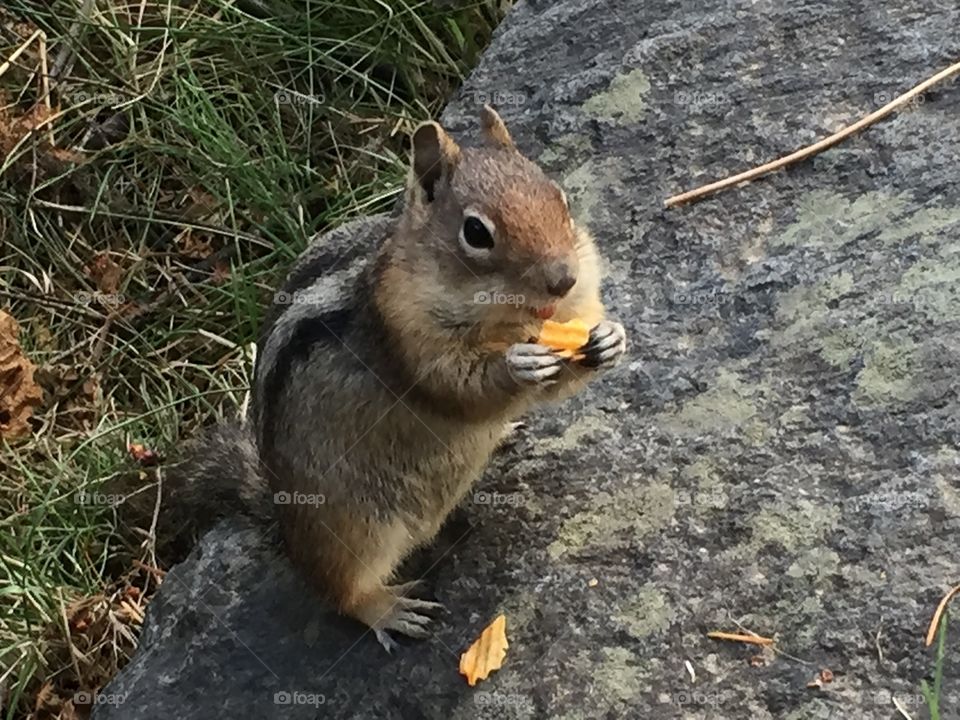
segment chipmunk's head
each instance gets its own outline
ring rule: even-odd
[[[423,123],[414,131],[412,168],[408,185],[406,210],[424,283],[435,283],[439,292],[457,297],[434,296],[434,313],[454,324],[485,322],[522,324],[553,317],[561,321],[574,316],[580,290],[596,295],[595,253],[589,236],[575,227],[563,189],[517,150],[501,117],[487,105],[481,114],[482,145],[462,148],[435,122]]]

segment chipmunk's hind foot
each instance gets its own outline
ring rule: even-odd
[[[398,645],[389,633],[397,633],[410,637],[420,639],[428,637],[431,633],[430,625],[434,620],[433,615],[443,610],[443,605],[436,602],[409,597],[409,593],[420,585],[419,581],[393,586],[383,586],[378,590],[369,594],[346,611],[353,617],[372,628],[377,639],[388,652],[392,652]]]

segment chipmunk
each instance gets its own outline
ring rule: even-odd
[[[413,131],[411,168],[400,212],[357,220],[318,238],[295,263],[266,316],[258,344],[249,422],[241,428],[221,428],[185,470],[208,498],[223,499],[224,493],[203,487],[228,477],[249,506],[264,517],[274,509],[289,557],[319,591],[347,615],[370,627],[388,652],[396,645],[389,632],[424,638],[437,603],[412,597],[413,583],[391,584],[396,567],[412,550],[429,542],[484,468],[512,421],[538,404],[572,394],[599,371],[614,365],[626,351],[624,327],[603,317],[598,252],[589,234],[573,222],[563,189],[517,150],[501,117],[487,105],[481,111],[482,146],[461,149],[437,122],[424,122]],[[588,342],[572,360],[534,341],[546,317],[562,322],[578,318],[592,326]],[[348,263],[359,250],[370,249],[367,262]]]

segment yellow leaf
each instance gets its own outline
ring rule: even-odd
[[[501,668],[508,646],[505,632],[506,624],[505,615],[501,614],[482,632],[480,636],[460,658],[459,670],[466,678],[470,687],[475,686],[478,680],[486,679],[490,673]]]

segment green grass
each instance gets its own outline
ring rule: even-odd
[[[268,0],[178,0],[161,3],[141,3],[8,0],[0,14],[0,60],[9,56],[35,27],[46,32],[55,150],[44,127],[33,131],[16,121],[44,103],[39,46],[31,46],[0,79],[0,307],[19,322],[21,347],[37,366],[45,397],[28,438],[0,447],[0,694],[4,718],[27,716],[44,684],[50,685],[35,717],[58,717],[62,699],[105,682],[135,644],[128,624],[115,616],[132,585],[148,596],[155,583],[133,560],[153,561],[143,537],[120,532],[113,507],[76,502],[77,491],[95,492],[133,469],[126,443],[138,441],[169,455],[200,426],[236,412],[244,400],[252,363],[250,347],[271,289],[312,235],[351,216],[389,208],[403,181],[407,129],[435,113],[477,59],[507,4],[493,0],[459,3],[359,0],[351,3]],[[97,280],[96,266],[112,269],[115,281]],[[107,293],[112,296],[84,304],[84,294]],[[68,642],[84,653],[69,655]]]

